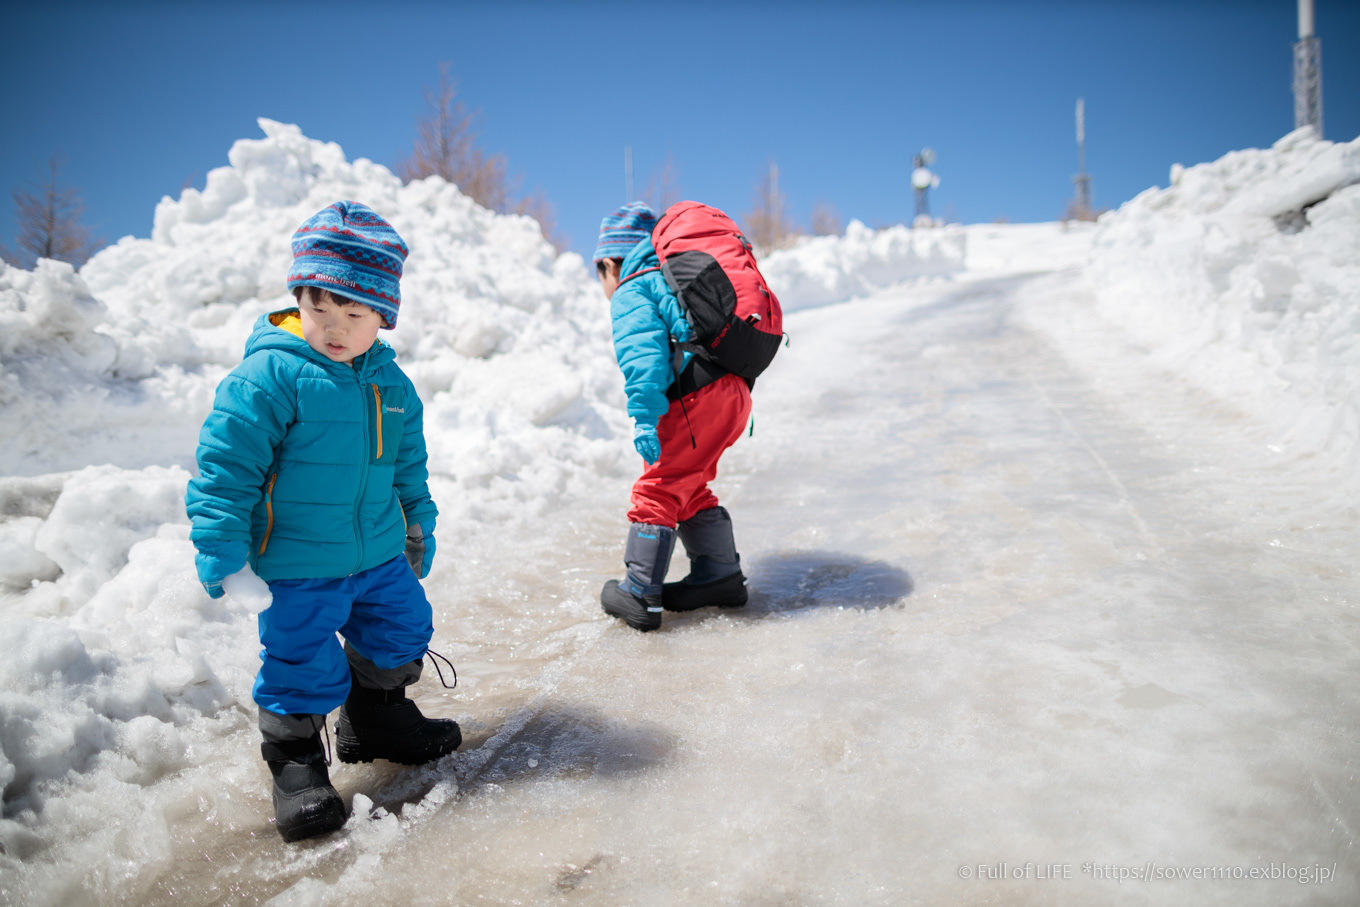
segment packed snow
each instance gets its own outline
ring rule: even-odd
[[[790,343],[756,389],[756,430],[727,456],[717,490],[733,513],[753,600],[744,613],[669,615],[662,632],[641,637],[599,613],[598,586],[619,569],[625,501],[636,466],[602,295],[579,255],[555,255],[532,220],[486,212],[437,177],[410,184],[284,124],[260,120],[265,138],[238,141],[203,189],[160,202],[151,239],[123,238],[79,271],[45,260],[32,272],[0,266],[0,553],[0,901],[44,904],[231,901],[540,902],[576,896],[599,902],[1091,902],[1126,894],[1081,864],[1312,866],[1312,881],[1161,881],[1136,895],[1146,903],[1351,901],[1360,896],[1360,801],[1350,776],[1356,724],[1360,444],[1360,143],[1319,142],[1306,132],[1187,169],[1092,224],[986,225],[872,231],[861,224],[772,255],[761,266],[787,308]],[[274,832],[250,689],[258,662],[255,616],[269,598],[253,576],[234,577],[223,600],[210,600],[195,580],[183,502],[199,425],[257,316],[290,303],[283,284],[293,228],[340,197],[364,202],[389,218],[410,245],[399,329],[384,333],[424,399],[440,552],[426,586],[436,610],[435,648],[459,666],[456,691],[427,676],[413,692],[423,708],[464,725],[461,753],[422,769],[334,765],[332,775],[355,814],[342,832],[316,843],[285,846]],[[988,883],[981,867],[1003,862],[1069,864],[1072,880],[1043,887],[1034,874]]]
[[[1172,166],[1169,189],[1149,189],[1101,222],[1087,273],[1100,313],[1142,346],[1159,366],[1184,376],[1209,393],[1233,401],[1269,422],[1284,442],[1320,451],[1349,466],[1350,489],[1360,488],[1360,273],[1356,224],[1360,224],[1360,143],[1319,142],[1307,127],[1286,136],[1269,149],[1248,149],[1196,167]]]
[[[1053,224],[1013,225],[945,225],[932,229],[911,229],[900,224],[875,231],[853,219],[842,236],[802,237],[793,248],[774,252],[761,265],[762,273],[775,287],[785,312],[847,300],[908,282],[918,285],[961,275],[1011,274],[1067,268],[1084,263],[1090,248],[1088,225],[1077,222],[1055,229]]]

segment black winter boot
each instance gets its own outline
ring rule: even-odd
[[[662,586],[675,542],[675,530],[666,526],[631,523],[625,550],[626,575],[623,581],[609,580],[603,588],[600,599],[605,612],[625,621],[630,627],[645,632],[660,628],[662,612]]]
[[[687,581],[665,584],[663,591],[663,604],[666,611],[684,612],[712,606],[727,608],[743,607],[749,601],[745,575],[739,570],[733,574],[707,583],[692,584]]]
[[[388,690],[369,689],[353,682],[349,695],[341,708],[336,728],[337,753],[341,761],[347,763],[370,762],[381,759],[406,765],[418,765],[433,761],[455,751],[461,743],[461,733],[457,724],[449,719],[427,719],[413,702],[405,697],[405,687]]]
[[[691,561],[691,571],[682,582],[664,584],[662,597],[664,609],[677,612],[690,611],[709,606],[730,608],[744,606],[748,600],[745,578],[740,568],[740,558],[735,548],[731,519],[724,507],[716,506],[700,512],[679,524],[678,534]]]
[[[342,800],[330,782],[319,734],[310,738],[262,743],[261,752],[273,776],[273,800],[277,830],[285,841],[292,842],[332,832],[343,826],[346,820],[346,810]]]
[[[602,590],[600,599],[604,611],[609,615],[622,619],[631,627],[644,633],[661,627],[661,595],[639,596],[626,591],[622,588],[618,580],[608,580]]]

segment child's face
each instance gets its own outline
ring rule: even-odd
[[[620,284],[621,278],[621,261],[613,259],[604,259],[600,264],[604,267],[597,266],[597,271],[606,299],[610,299]]]
[[[335,362],[348,363],[367,352],[374,342],[384,320],[377,311],[362,303],[354,302],[338,303],[335,297],[321,294],[309,288],[299,300],[299,309],[304,338],[310,347]]]

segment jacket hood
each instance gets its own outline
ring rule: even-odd
[[[258,318],[245,347],[245,357],[264,350],[278,350],[290,352],[327,367],[348,369],[350,365],[335,362],[322,354],[312,349],[301,334],[298,309],[294,307],[263,315]],[[396,358],[393,349],[379,338],[366,353],[354,360],[354,367],[362,372],[366,372]]]
[[[620,278],[624,279],[637,272],[649,268],[659,267],[659,259],[654,247],[650,238],[645,238],[636,244],[629,254],[624,259],[620,268]]]

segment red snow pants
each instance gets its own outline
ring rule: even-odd
[[[701,511],[718,505],[718,499],[707,485],[716,475],[719,458],[741,435],[750,416],[752,403],[749,389],[744,379],[729,374],[689,395],[674,402],[658,422],[657,430],[661,448],[660,459],[647,467],[632,489],[629,522],[673,527]]]

